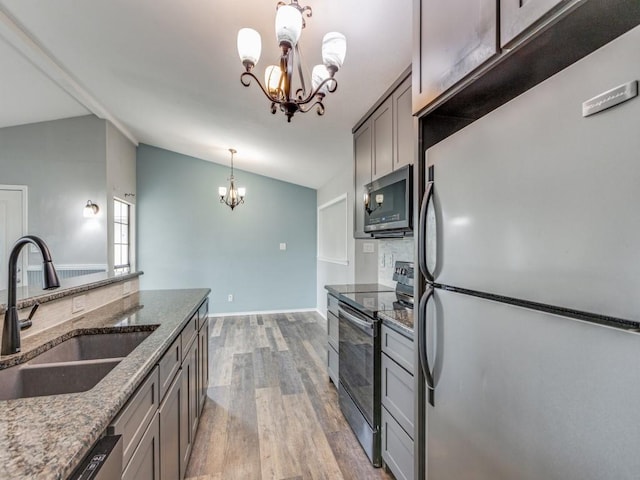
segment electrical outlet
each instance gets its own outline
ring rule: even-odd
[[[374,253],[375,251],[375,244],[372,242],[363,242],[363,253]]]
[[[385,265],[387,268],[392,267],[394,262],[392,253],[389,253],[384,255],[385,259]]]
[[[287,247],[286,243],[280,243],[279,245],[279,249],[283,251],[287,249]]]
[[[72,298],[72,314],[74,314],[83,311],[86,307],[86,295],[80,295]]]
[[[228,302],[233,302],[233,294],[229,294],[228,297]]]
[[[130,294],[131,292],[131,282],[128,281],[123,283],[123,296],[126,296]]]

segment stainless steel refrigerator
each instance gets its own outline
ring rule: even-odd
[[[539,480],[640,479],[640,180],[640,96],[591,116],[583,116],[583,102],[622,84],[631,92],[640,76],[640,30],[639,26],[426,151],[430,183],[421,205],[418,252],[429,283],[417,309],[417,331],[427,395],[423,406],[427,419],[417,437],[428,480]]]

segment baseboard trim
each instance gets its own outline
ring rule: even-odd
[[[308,308],[306,309],[297,309],[275,310],[261,311],[239,312],[235,312],[217,313],[209,312],[208,318],[221,317],[242,316],[264,314],[292,313],[301,312],[316,312],[323,316],[317,308]]]

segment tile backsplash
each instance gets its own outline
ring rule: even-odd
[[[378,283],[389,286],[396,286],[392,278],[393,277],[395,261],[414,261],[414,237],[399,239],[382,239],[378,241]]]

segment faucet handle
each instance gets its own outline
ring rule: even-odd
[[[35,313],[39,307],[39,303],[35,303],[31,310],[27,319],[25,320],[21,320],[19,321],[19,325],[21,330],[27,329],[32,326],[32,318],[34,317]]]

